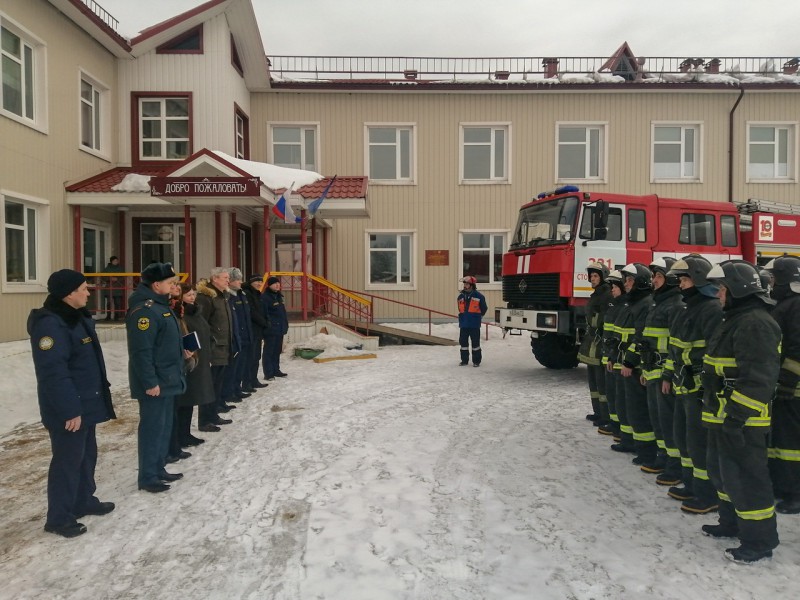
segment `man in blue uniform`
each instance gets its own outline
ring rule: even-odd
[[[87,528],[76,520],[86,515],[104,515],[116,508],[112,502],[102,502],[94,495],[96,488],[94,476],[97,459],[96,424],[115,418],[102,350],[95,332],[94,322],[85,307],[90,295],[85,276],[68,268],[52,273],[48,281],[48,295],[42,308],[31,311],[27,325],[37,380],[37,390],[42,422],[47,429],[51,440],[52,457],[48,475],[48,511],[44,530],[69,538],[84,534]]]
[[[140,419],[138,434],[139,473],[138,488],[153,493],[167,491],[170,486],[164,483],[182,478],[180,473],[168,473],[165,468],[171,432],[175,397],[185,392],[184,359],[189,353],[183,350],[182,337],[178,321],[169,306],[170,292],[178,279],[170,263],[152,263],[142,271],[140,284],[129,299],[130,310],[126,318],[127,337],[129,360],[129,381],[132,397],[139,401]]]
[[[477,279],[473,276],[467,276],[462,279],[463,287],[457,299],[458,304],[460,333],[459,337],[461,361],[459,366],[466,366],[469,361],[470,341],[472,345],[472,359],[474,367],[478,367],[482,360],[482,351],[480,345],[480,328],[483,315],[487,312],[487,306],[484,296],[476,289]]]

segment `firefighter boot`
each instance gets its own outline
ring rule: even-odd
[[[735,525],[711,524],[704,524],[701,528],[703,534],[710,537],[719,538],[734,538],[738,536],[738,529]]]
[[[761,560],[771,558],[773,554],[772,549],[760,549],[743,543],[737,548],[732,548],[726,549],[724,555],[727,559],[739,564],[752,564]]]
[[[783,514],[800,514],[800,496],[795,495],[785,494],[784,499],[777,503],[775,507],[776,511]]]

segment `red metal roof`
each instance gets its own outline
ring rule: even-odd
[[[128,173],[153,176],[168,176],[168,173],[175,170],[175,165],[155,168],[134,167],[117,167],[65,187],[67,192],[84,193],[114,193],[113,187],[121,182]],[[328,193],[328,198],[366,198],[368,176],[337,176],[336,180]],[[316,182],[302,187],[294,191],[296,193],[307,199],[315,199],[319,197],[332,178],[326,177]],[[278,193],[284,190],[274,190]]]

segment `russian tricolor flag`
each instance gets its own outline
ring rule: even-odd
[[[295,216],[290,204],[286,199],[291,193],[295,182],[292,183],[281,196],[272,209],[272,212],[286,223],[298,223],[302,220]]]

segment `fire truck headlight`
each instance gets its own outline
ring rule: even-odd
[[[537,327],[552,329],[557,328],[557,322],[558,318],[556,314],[538,314],[537,317]]]

